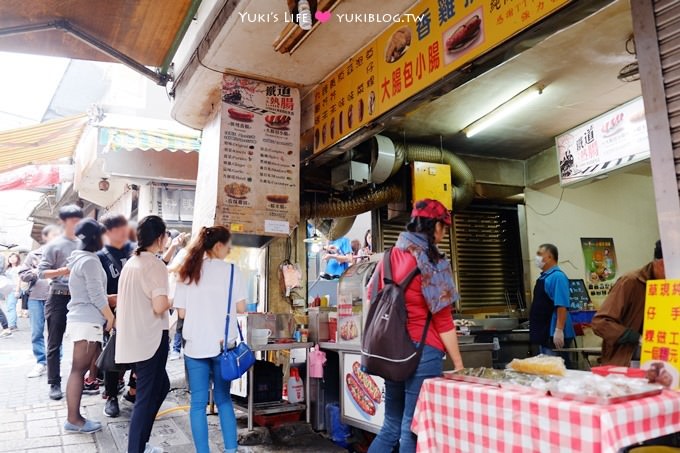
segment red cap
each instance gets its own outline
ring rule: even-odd
[[[439,201],[431,199],[426,199],[415,202],[411,215],[411,217],[420,217],[434,219],[442,222],[450,226],[452,223],[450,211]]]

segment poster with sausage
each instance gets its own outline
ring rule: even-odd
[[[382,378],[364,373],[360,370],[361,355],[345,353],[343,358],[342,386],[343,384],[342,408],[344,417],[368,426],[377,432],[383,424],[384,416],[385,382]]]
[[[216,215],[217,222],[227,226],[235,233],[268,236],[289,236],[291,229],[299,222],[299,158],[300,136],[300,101],[298,89],[285,86],[225,74],[222,83],[222,105],[220,173],[218,204]]]

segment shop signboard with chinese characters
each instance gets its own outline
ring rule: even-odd
[[[656,280],[647,282],[642,351],[641,358],[641,368],[648,370],[647,377],[651,380],[666,387],[676,389],[680,389],[680,360],[678,355],[680,351],[680,280]]]
[[[321,151],[336,143],[354,131],[456,70],[567,4],[571,0],[422,0],[404,14],[394,16],[391,26],[321,83],[315,91],[315,152]],[[358,72],[356,64],[360,62],[364,63]],[[352,76],[351,81],[347,78],[348,71]],[[344,83],[338,82],[341,75]]]
[[[224,75],[222,89],[222,109],[220,171],[218,206],[216,213],[216,223],[228,226],[233,233],[265,236],[289,236],[291,229],[299,222],[299,167],[300,127],[300,102],[298,89],[229,75]]]
[[[611,111],[577,127],[557,137],[556,144],[560,169],[560,180],[563,187],[579,183],[648,158],[650,151],[643,99],[639,97]]]

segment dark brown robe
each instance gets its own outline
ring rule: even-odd
[[[634,353],[637,348],[637,344],[616,344],[627,328],[642,334],[647,280],[653,279],[653,264],[650,263],[643,268],[623,276],[617,281],[592,321],[592,327],[595,333],[603,339],[601,364],[606,365],[629,366]]]

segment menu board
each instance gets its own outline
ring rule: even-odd
[[[385,381],[380,377],[366,374],[360,371],[361,354],[344,353],[342,367],[342,417],[349,419],[360,426],[373,432],[378,432],[383,424],[385,413]]]
[[[680,389],[680,360],[679,356],[680,348],[680,280],[657,280],[647,282],[641,363],[641,368],[648,370],[647,377],[651,380],[666,387],[676,389]]]
[[[650,151],[643,99],[639,97],[611,111],[577,127],[557,137],[556,144],[560,166],[560,179],[562,187],[574,184],[634,163],[649,157]]]
[[[336,143],[358,128],[391,109],[456,70],[567,4],[571,0],[422,0],[404,14],[375,14],[373,19],[392,23],[387,29],[322,82],[315,91],[315,153]],[[358,63],[363,63],[362,67],[357,71]],[[352,124],[348,124],[350,112]]]
[[[299,222],[299,166],[300,128],[300,102],[298,89],[270,83],[256,81],[225,74],[222,85],[222,105],[220,171],[218,206],[216,214],[217,222],[227,226],[235,233],[268,236],[289,236],[291,229]]]

